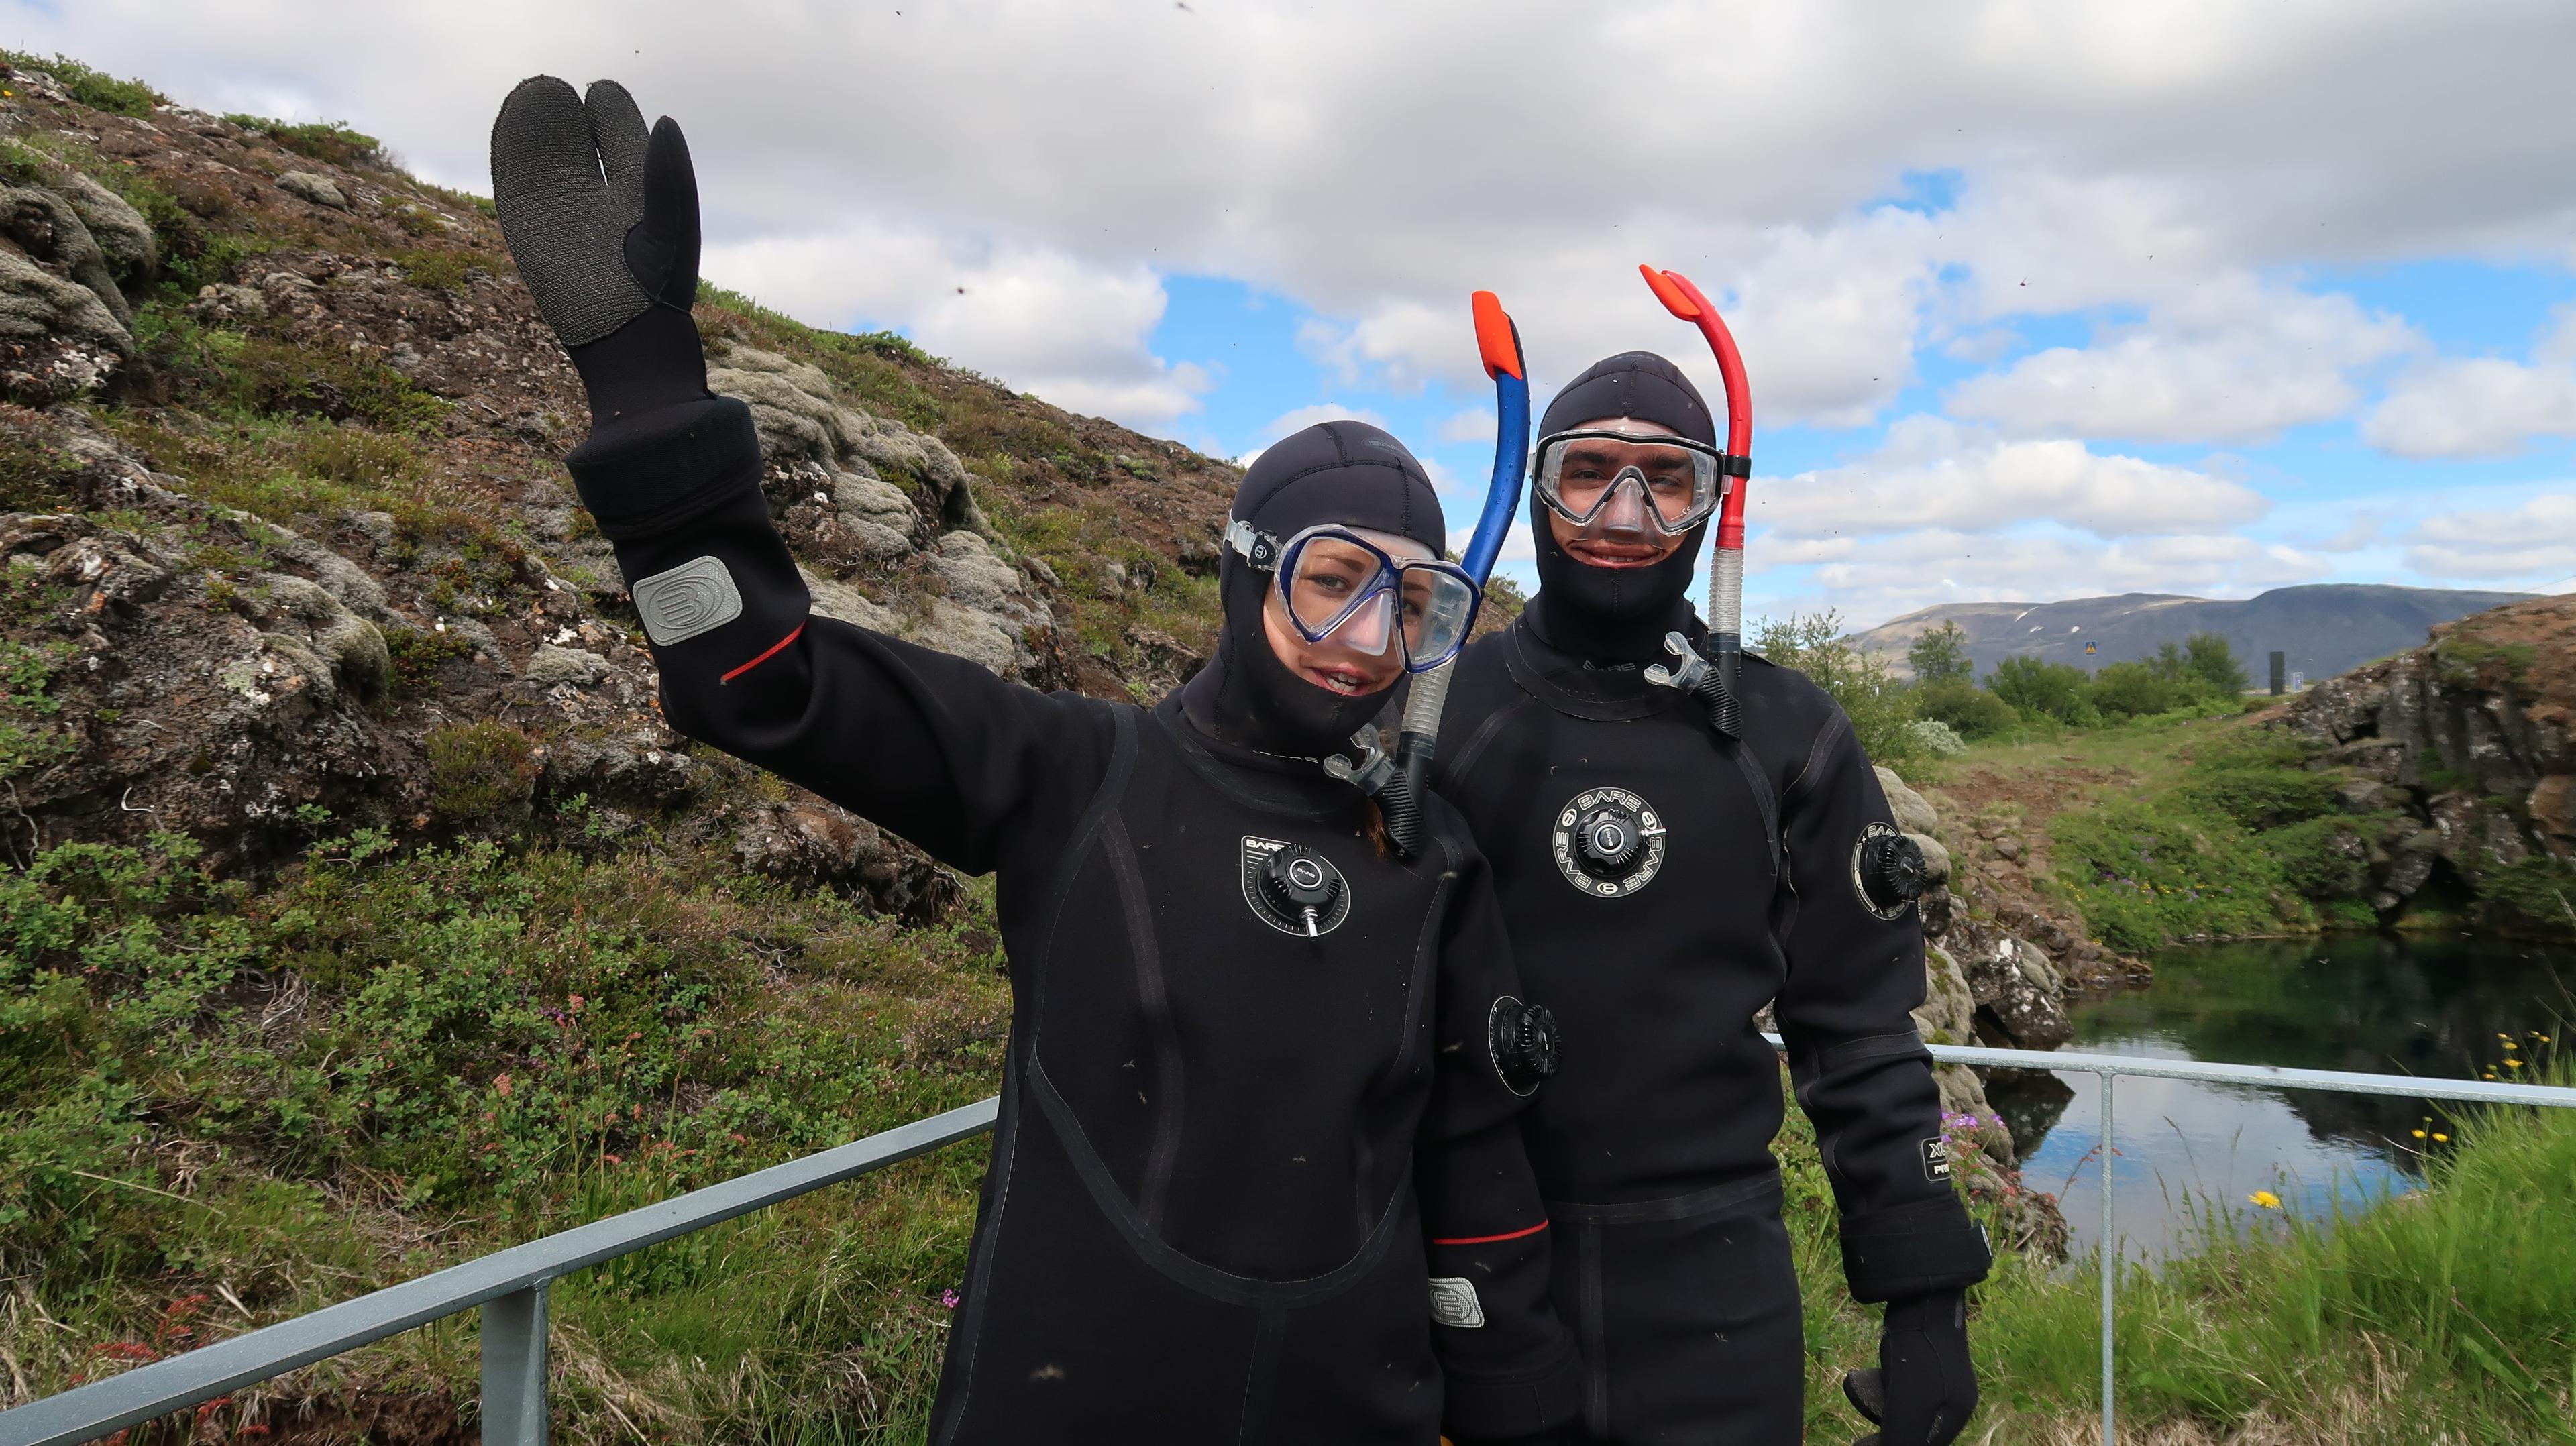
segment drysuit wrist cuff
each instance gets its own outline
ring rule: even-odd
[[[1991,1251],[1983,1230],[1971,1221],[1959,1199],[1951,1195],[1875,1212],[1843,1217],[1840,1234],[1846,1279],[1856,1301],[1878,1303],[1963,1288],[1984,1279],[1991,1266]]]
[[[1542,1436],[1575,1419],[1582,1409],[1583,1363],[1567,1337],[1539,1364],[1517,1371],[1463,1373],[1453,1368],[1446,1370],[1443,1432],[1453,1439],[1506,1442]]]
[[[1894,1299],[1887,1302],[1882,1324],[1884,1332],[1953,1330],[1961,1317],[1964,1287],[1938,1290]]]
[[[613,541],[641,538],[679,528],[747,490],[757,493],[762,463],[758,436],[748,406],[732,397],[708,396],[603,423],[565,459],[579,495],[604,535]]]

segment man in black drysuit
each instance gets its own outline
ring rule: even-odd
[[[1989,1251],[1949,1185],[1936,1085],[1909,1012],[1925,998],[1922,933],[1893,855],[1911,853],[1841,708],[1799,673],[1745,655],[1737,689],[1738,737],[1720,736],[1713,707],[1647,677],[1669,632],[1705,639],[1686,596],[1708,521],[1677,536],[1638,522],[1650,479],[1605,469],[1588,484],[1628,521],[1588,535],[1537,494],[1530,505],[1541,587],[1515,625],[1471,647],[1458,663],[1435,765],[1435,786],[1463,813],[1492,866],[1522,975],[1560,1017],[1570,1048],[1524,1127],[1555,1231],[1556,1299],[1576,1328],[1585,1360],[1584,1440],[1625,1443],[1791,1443],[1802,1436],[1802,1321],[1770,1143],[1783,1117],[1775,1053],[1755,1028],[1755,1013],[1774,1000],[1800,1103],[1812,1119],[1839,1207],[1847,1283],[1861,1302],[1887,1302],[1882,1368],[1850,1383],[1887,1446],[1949,1442],[1974,1408],[1976,1389],[1965,1346],[1963,1289],[1985,1275]],[[1691,383],[1664,358],[1633,352],[1595,364],[1557,395],[1540,425],[1543,479],[1552,438],[1591,433],[1615,461],[1638,437],[1675,436],[1714,456],[1715,420]]]
[[[667,118],[650,134],[622,88],[537,78],[514,90],[494,130],[495,201],[520,271],[581,372],[595,426],[567,465],[629,583],[655,656],[671,725],[814,789],[968,873],[994,871],[1015,1002],[998,1125],[931,1429],[934,1443],[1432,1443],[1527,1436],[1571,1417],[1577,1369],[1571,1336],[1546,1304],[1548,1236],[1516,1119],[1549,1062],[1522,1006],[1485,865],[1450,811],[1433,808],[1419,856],[1394,859],[1369,837],[1370,804],[1317,761],[1387,700],[1402,664],[1372,688],[1328,687],[1288,668],[1266,635],[1269,577],[1235,555],[1223,567],[1224,635],[1213,661],[1185,690],[1154,710],[1008,685],[973,663],[818,616],[764,502],[757,436],[741,402],[710,395],[692,317],[698,242],[695,184],[678,128]],[[1411,454],[1376,428],[1318,425],[1273,447],[1245,479],[1233,509],[1250,547],[1335,524],[1428,560],[1445,537],[1437,497]]]

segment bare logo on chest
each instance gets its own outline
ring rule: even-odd
[[[1603,899],[1630,896],[1650,883],[1660,868],[1666,853],[1666,829],[1661,813],[1634,792],[1606,786],[1580,793],[1558,810],[1552,822],[1551,855],[1567,881],[1586,893]]]

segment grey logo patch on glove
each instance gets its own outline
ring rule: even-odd
[[[1949,1142],[1937,1137],[1922,1140],[1919,1145],[1925,1178],[1929,1181],[1948,1182],[1952,1177],[1952,1171]]]
[[[631,591],[649,639],[658,646],[669,646],[706,633],[740,617],[743,608],[741,596],[725,565],[713,555],[703,555],[672,569],[634,582]]]
[[[1481,1328],[1486,1322],[1473,1282],[1463,1277],[1435,1278],[1429,1280],[1432,1318],[1436,1324],[1457,1328]]]

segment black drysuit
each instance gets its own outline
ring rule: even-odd
[[[1565,1057],[1524,1128],[1556,1235],[1556,1302],[1575,1327],[1585,1360],[1584,1428],[1594,1442],[1772,1445],[1801,1439],[1804,1360],[1799,1302],[1770,1142],[1783,1119],[1777,1058],[1753,1020],[1771,1002],[1839,1204],[1847,1279],[1857,1298],[1874,1303],[1959,1288],[1984,1276],[1988,1251],[1949,1184],[1937,1090],[1909,1011],[1924,1000],[1923,940],[1913,908],[1876,909],[1857,887],[1856,857],[1865,831],[1894,831],[1886,798],[1840,707],[1801,674],[1746,655],[1736,691],[1740,737],[1721,739],[1700,701],[1644,677],[1668,629],[1706,638],[1683,595],[1695,545],[1654,567],[1618,571],[1581,565],[1551,540],[1547,511],[1534,503],[1543,584],[1528,614],[1461,657],[1449,697],[1433,778],[1491,861],[1520,972],[1564,1028]],[[1600,364],[1567,389],[1542,432],[1616,416],[1645,417],[1706,441],[1713,432],[1695,391],[1662,359],[1635,354]],[[1607,854],[1585,840],[1608,822]]]
[[[969,873],[994,871],[1015,999],[1001,1114],[936,1409],[932,1442],[1378,1442],[1433,1446],[1446,1414],[1452,1434],[1515,1434],[1548,1425],[1550,1394],[1571,1406],[1572,1339],[1546,1305],[1548,1236],[1516,1123],[1526,1098],[1505,1081],[1488,1041],[1489,1011],[1519,991],[1485,867],[1452,812],[1435,810],[1429,848],[1412,864],[1384,857],[1363,834],[1363,800],[1314,766],[1207,738],[1172,699],[1154,710],[1007,685],[977,665],[818,616],[766,512],[755,437],[739,403],[710,398],[602,430],[571,461],[649,621],[676,640],[655,648],[672,725],[817,791]],[[1256,907],[1257,867],[1284,844],[1311,850],[1345,881],[1311,938]]]

